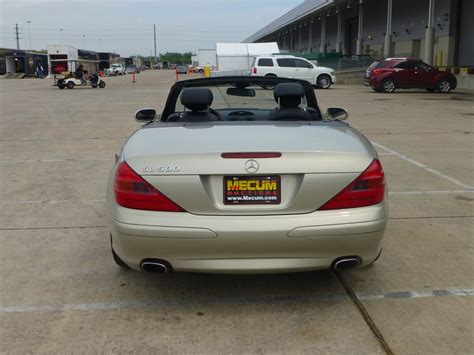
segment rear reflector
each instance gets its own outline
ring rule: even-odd
[[[116,201],[120,206],[133,209],[155,211],[178,212],[184,212],[184,210],[156,189],[141,177],[125,162],[121,162],[117,169],[114,184],[114,192]]]
[[[257,69],[258,68],[254,67],[252,69],[253,74],[257,74]]]
[[[361,175],[338,194],[318,209],[321,210],[328,210],[354,208],[368,206],[377,204],[383,201],[385,193],[385,182],[384,173],[381,165],[378,160],[374,160],[370,165]]]
[[[246,159],[265,158],[278,158],[282,156],[282,153],[278,152],[236,152],[234,153],[222,153],[221,156],[222,158],[233,159]]]

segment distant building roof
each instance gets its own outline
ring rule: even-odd
[[[305,1],[271,23],[264,27],[260,30],[254,34],[243,41],[244,42],[253,42],[295,21],[313,12],[337,1],[338,0],[305,0]]]

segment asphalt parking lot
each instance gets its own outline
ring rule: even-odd
[[[473,257],[474,151],[473,127],[474,111],[474,93],[461,90],[445,95],[414,91],[378,94],[366,87],[336,85],[329,90],[316,90],[321,107],[344,106],[351,112],[350,122],[371,139],[379,152],[388,180],[390,195],[390,217],[383,254],[374,266],[335,274],[329,271],[297,274],[263,275],[148,274],[122,270],[113,263],[110,252],[105,195],[106,180],[116,154],[128,135],[140,126],[132,119],[136,109],[144,107],[162,108],[169,89],[175,78],[171,71],[150,71],[137,75],[137,83],[131,83],[131,76],[106,78],[106,89],[78,88],[71,90],[60,90],[51,86],[52,80],[0,80],[1,103],[0,132],[0,285],[0,353],[47,352],[79,352],[246,353],[422,353],[454,354],[471,353],[474,346],[474,261]]]

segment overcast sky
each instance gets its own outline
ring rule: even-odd
[[[20,49],[29,49],[29,34],[27,21],[30,21],[31,45],[32,49],[46,49],[48,44],[59,44],[62,32],[62,43],[82,48],[99,51],[115,51],[123,56],[127,56],[135,54],[150,55],[153,48],[153,24],[157,25],[157,53],[163,53],[169,51],[195,51],[200,48],[215,48],[215,42],[240,42],[267,24],[302,2],[304,0],[144,0],[140,1],[124,0],[89,0],[77,1],[55,0],[0,0],[0,48],[16,48],[14,29],[16,22],[20,27]]]

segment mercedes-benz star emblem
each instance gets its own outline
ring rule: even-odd
[[[246,161],[244,167],[246,171],[250,174],[253,174],[257,172],[259,168],[259,165],[257,161],[252,159]]]

